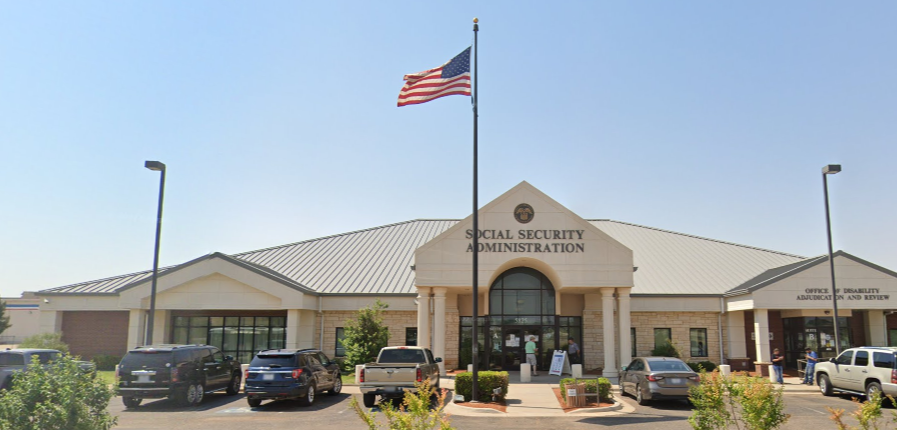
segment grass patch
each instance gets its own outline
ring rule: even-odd
[[[354,373],[346,375],[347,374],[340,374],[342,381],[343,385],[355,385],[355,375]]]
[[[98,378],[102,380],[107,385],[116,385],[115,375],[115,371],[97,371]]]

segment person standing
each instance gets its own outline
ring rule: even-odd
[[[581,357],[581,351],[578,344],[575,342],[573,337],[568,337],[568,348],[567,350],[571,365],[572,364],[582,364]]]
[[[531,366],[531,372],[532,376],[539,376],[536,369],[537,363],[536,354],[538,351],[535,341],[535,336],[530,336],[529,341],[525,343],[526,363]]]
[[[814,377],[815,366],[818,361],[818,356],[811,348],[807,347],[805,351],[805,357],[807,361],[805,372],[805,377],[803,383],[809,385],[813,385]]]
[[[773,369],[775,373],[776,382],[782,385],[784,384],[783,379],[783,374],[784,356],[780,354],[779,349],[775,348],[773,351],[772,358]]]

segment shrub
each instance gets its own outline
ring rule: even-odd
[[[726,378],[716,373],[709,375],[703,371],[699,384],[689,389],[689,399],[695,408],[688,420],[692,427],[697,430],[725,429],[733,425],[750,430],[770,430],[778,428],[785,424],[791,415],[784,414],[783,389],[775,387],[768,379],[741,375]]]
[[[19,346],[19,348],[50,349],[54,349],[66,353],[69,351],[67,344],[62,341],[62,333],[43,333],[27,337]]]
[[[382,311],[389,306],[378,299],[375,303],[356,312],[354,320],[347,320],[345,324],[343,344],[346,352],[345,360],[343,366],[347,369],[351,368],[353,372],[356,365],[375,361],[381,349],[387,346],[389,337],[389,328],[383,324]]]
[[[681,354],[676,346],[672,344],[670,340],[667,340],[665,344],[659,346],[652,350],[651,356],[681,358]]]
[[[107,371],[115,370],[115,368],[121,361],[122,357],[113,355],[96,355],[92,360],[96,365],[96,370]]]
[[[692,362],[686,363],[693,371],[700,373],[702,369],[707,372],[712,372],[718,368],[716,364],[710,361],[695,362],[697,363]]]
[[[611,393],[611,382],[606,378],[602,377],[597,379],[583,379],[565,378],[560,381],[561,394],[565,402],[566,400],[566,384],[581,383],[585,384],[585,393],[598,393],[599,401],[609,401],[614,397]]]
[[[481,401],[487,401],[491,399],[494,388],[501,388],[500,399],[504,400],[508,392],[509,380],[508,372],[504,371],[499,372],[493,371],[480,371],[478,374],[478,399]],[[465,400],[472,399],[472,372],[462,372],[455,376],[455,392],[464,396]]]
[[[379,406],[383,414],[387,419],[389,430],[428,430],[437,428],[441,430],[452,430],[448,415],[444,413],[446,390],[440,390],[437,394],[427,381],[415,384],[418,389],[416,393],[405,392],[401,407],[395,408],[390,401],[381,402]],[[382,427],[376,418],[377,412],[368,412],[361,408],[355,395],[351,397],[350,406],[364,422],[369,430],[376,430]],[[434,406],[431,401],[435,395],[436,401]]]
[[[111,416],[107,410],[108,404],[114,393],[95,372],[84,372],[72,357],[62,356],[45,366],[41,366],[36,356],[27,371],[16,374],[10,389],[0,392],[0,428],[7,429],[34,430],[108,430],[116,424],[117,418]]]

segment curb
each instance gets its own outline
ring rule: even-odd
[[[608,406],[595,408],[581,408],[565,413],[565,415],[570,415],[580,413],[598,413],[618,411],[624,408],[624,404],[620,401],[614,400],[614,404],[612,406]]]
[[[507,412],[503,412],[490,408],[472,408],[458,405],[454,401],[446,405],[445,409],[453,415],[465,416],[463,414],[458,412],[482,414],[491,414],[489,413],[498,414],[503,416],[507,416]],[[451,410],[447,409],[451,408]]]

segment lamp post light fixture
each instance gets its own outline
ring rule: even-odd
[[[836,164],[830,164],[822,168],[822,173],[824,189],[825,204],[829,262],[831,276],[833,313],[833,320],[835,347],[836,356],[840,354],[840,339],[836,287],[835,272],[833,258],[833,254],[831,226],[827,182],[827,175],[835,174],[841,171],[841,166]]]
[[[144,345],[149,345],[153,344],[153,337],[156,295],[160,244],[161,225],[162,221],[164,189],[165,183],[166,168],[165,164],[158,161],[146,161],[145,166],[147,169],[161,172],[158,206],[156,227],[154,257],[153,269],[151,285],[150,308]]]

